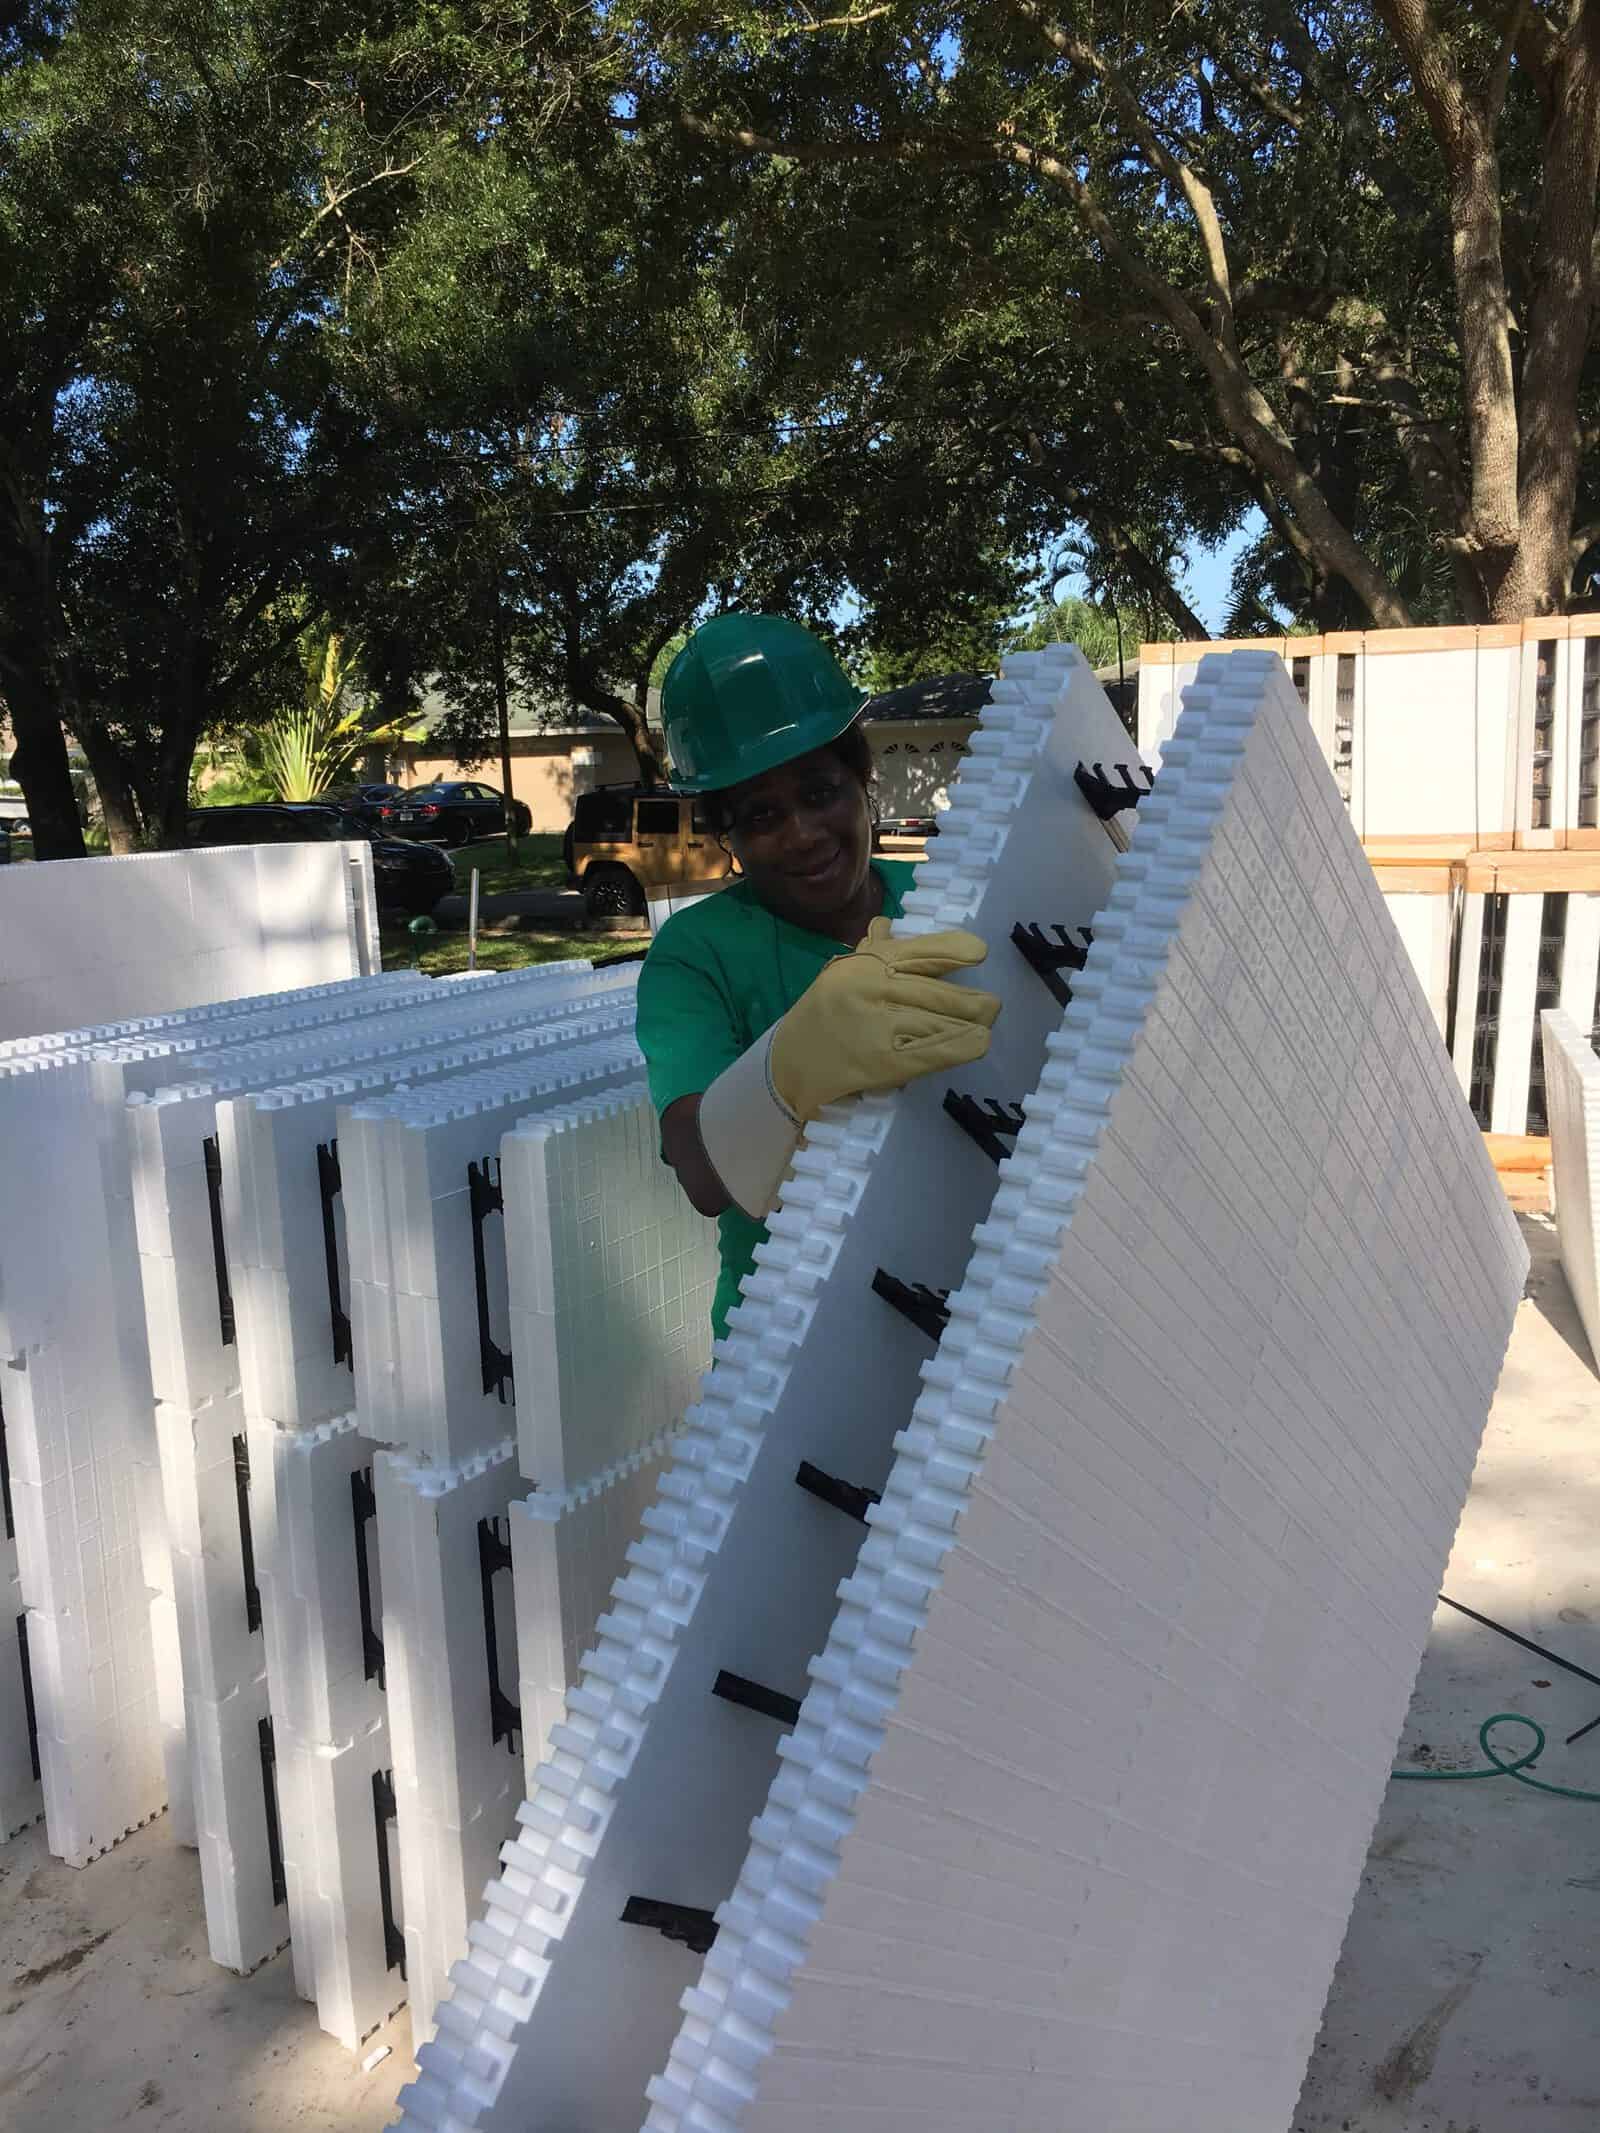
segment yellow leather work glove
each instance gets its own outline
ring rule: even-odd
[[[806,1121],[843,1096],[898,1087],[923,1075],[974,1062],[985,1054],[1000,1002],[991,994],[949,982],[947,973],[982,963],[987,949],[977,936],[960,930],[895,940],[888,919],[878,917],[857,949],[828,963],[793,1007],[710,1085],[701,1098],[697,1121],[705,1152],[735,1204],[754,1217],[764,1217],[776,1199]]]
[[[989,993],[947,982],[947,973],[976,966],[986,958],[986,945],[974,934],[955,930],[908,938],[891,938],[891,921],[880,916],[854,952],[831,961],[773,1030],[767,1070],[771,1087],[797,1122],[809,1121],[827,1104],[847,1095],[897,1088],[922,1075],[972,1063],[984,1055],[1001,1002]]]

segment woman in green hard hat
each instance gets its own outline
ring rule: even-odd
[[[667,1159],[697,1210],[720,1219],[721,1268],[712,1326],[720,1338],[804,1127],[827,1103],[975,1061],[986,1052],[999,1001],[948,976],[984,960],[984,943],[964,931],[890,939],[915,870],[909,863],[872,857],[871,750],[857,722],[864,701],[825,646],[792,620],[766,615],[722,615],[699,628],[674,661],[663,684],[663,718],[678,790],[704,795],[714,830],[742,871],[728,887],[673,916],[656,936],[639,976],[637,1027]]]

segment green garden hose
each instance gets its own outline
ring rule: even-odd
[[[1477,1740],[1490,1766],[1459,1770],[1432,1770],[1417,1768],[1395,1768],[1389,1775],[1396,1781],[1466,1781],[1504,1776],[1552,1796],[1600,1804],[1600,1793],[1557,1785],[1527,1775],[1527,1769],[1543,1751],[1547,1739],[1543,1727],[1524,1714],[1502,1713],[1487,1718],[1480,1727]],[[1492,1730],[1505,1722],[1527,1727],[1534,1736],[1534,1745],[1519,1757],[1508,1761],[1500,1759],[1490,1738]]]

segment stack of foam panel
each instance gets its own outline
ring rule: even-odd
[[[634,971],[605,974],[547,966],[492,1003],[464,988],[449,1007],[454,1027],[420,1035],[417,1050],[228,1101],[218,1111],[230,1264],[237,1272],[242,1377],[250,1452],[255,1549],[265,1631],[273,1754],[296,1979],[328,2030],[352,2047],[404,1997],[399,1870],[391,1814],[384,1655],[386,1600],[372,1521],[374,1440],[351,1411],[353,1371],[364,1355],[366,1321],[353,1314],[354,1297],[370,1273],[367,1177],[341,1120],[352,1103],[367,1109],[396,1088],[451,1087],[491,1066],[538,1085],[558,1059],[620,1042],[632,1025]]]
[[[361,1087],[428,1070],[441,1036],[471,1026],[498,1033],[519,1029],[541,996],[585,984],[588,970],[551,966],[538,980],[516,973],[470,989],[429,987],[374,1014],[348,1002],[348,1019],[329,1025],[327,1001],[314,1002],[303,1023],[286,1009],[273,1036],[185,1057],[191,1078],[130,1103],[136,1218],[185,1690],[185,1716],[210,1946],[217,1961],[247,1971],[281,1945],[288,1930],[259,1594],[254,1577],[249,1452],[241,1388],[227,1211],[233,1199],[220,1157],[220,1112],[228,1097],[289,1072],[313,1070]]]
[[[393,1447],[374,1460],[378,1544],[383,1580],[383,1634],[407,1979],[425,2015],[464,1938],[468,1903],[489,1872],[522,1792],[516,1620],[509,1588],[508,1508],[527,1489],[515,1459],[516,1407],[498,1149],[506,1130],[536,1110],[637,1077],[641,1063],[632,1035],[630,1024],[603,1038],[351,1108],[340,1123],[341,1167],[350,1204],[369,1211],[352,1229],[352,1277],[367,1341],[357,1352],[357,1409],[364,1438]]]
[[[1470,892],[1461,899],[1453,1052],[1461,1084],[1482,1129],[1500,1134],[1543,1134],[1550,1131],[1540,1021],[1541,1012],[1558,1007],[1585,1028],[1594,1023],[1600,994],[1600,894],[1529,890]]]
[[[659,1155],[659,1126],[643,1085],[576,1102],[523,1123],[501,1143],[520,1465],[535,1492],[510,1507],[524,1755],[530,1784],[609,1594],[656,1487],[659,1472],[709,1358],[709,1322],[718,1266],[714,1226],[696,1214]]]
[[[1008,1102],[1038,1082],[1062,984],[1111,885],[1117,844],[1096,810],[1143,788],[1130,744],[1079,654],[1067,646],[1012,662],[992,693],[898,931],[971,926],[990,948],[981,981],[1003,1000],[989,1056],[950,1091],[938,1081],[831,1109],[809,1129],[725,1341],[676,1447],[527,1802],[420,2069],[404,2100],[409,2125],[639,2124],[648,2080],[664,2065],[714,1902],[733,1888],[753,1818],[777,1770],[781,1720],[832,1620],[834,1587],[855,1565],[861,1504],[885,1484],[895,1430],[910,1417],[939,1291],[960,1284],[973,1232],[995,1193],[994,1153],[1016,1127]],[[950,1094],[971,1130],[965,1135],[944,1108]]]
[[[1590,1343],[1592,1361],[1600,1357],[1600,1122],[1600,1064],[1587,1023],[1581,1026],[1565,1011],[1546,1011],[1542,1018],[1545,1084],[1549,1099],[1555,1210],[1563,1268]]]
[[[192,1839],[176,1625],[137,1256],[124,1106],[126,1095],[208,1068],[201,1048],[281,1029],[286,1016],[342,1017],[414,994],[427,980],[385,978],[318,987],[306,996],[271,995],[93,1029],[18,1040],[0,1050],[0,1131],[17,1200],[41,1217],[0,1239],[0,1340],[21,1604],[30,1614],[29,1659],[51,1848],[79,1866],[171,1801],[177,1834]]]
[[[804,1702],[648,2116],[649,2133],[837,2127],[972,2129],[1081,2122],[1121,2133],[1191,2127],[1281,2133],[1294,2109],[1527,1268],[1526,1253],[1334,789],[1277,662],[1257,654],[1203,664],[977,1247]]]

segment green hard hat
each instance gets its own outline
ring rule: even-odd
[[[835,740],[854,722],[869,697],[852,685],[831,652],[811,633],[786,617],[728,613],[708,621],[693,634],[669,667],[662,689],[662,716],[677,789],[691,793],[717,790],[749,779]]]

